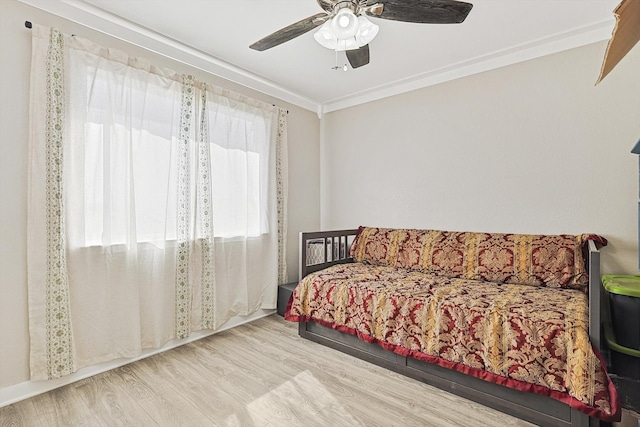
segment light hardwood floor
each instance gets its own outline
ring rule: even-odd
[[[297,334],[297,325],[274,315],[195,342],[0,409],[0,426],[249,426],[254,427],[315,426],[531,426],[525,422],[301,338]]]

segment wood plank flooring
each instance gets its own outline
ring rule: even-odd
[[[238,426],[261,427],[302,426],[527,426],[531,424],[301,338],[297,334],[297,324],[286,322],[277,314],[209,337],[0,409],[0,427],[25,426]]]

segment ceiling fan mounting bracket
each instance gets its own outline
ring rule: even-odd
[[[353,0],[341,0],[334,4],[333,9],[334,14],[337,14],[338,11],[344,8],[349,8],[356,15],[359,8],[359,3]]]
[[[384,7],[384,3],[377,3],[367,6],[367,0],[320,0],[321,6],[332,16],[336,15],[338,11],[345,8],[349,8],[355,15],[359,16],[364,13],[375,16],[379,16],[382,14]]]

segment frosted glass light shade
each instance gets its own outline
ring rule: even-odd
[[[352,37],[348,39],[341,40],[336,37],[335,36],[330,29],[324,28],[330,22],[326,22],[314,35],[315,40],[321,45],[326,48],[337,51],[342,51],[356,49],[360,47],[355,37]]]
[[[359,31],[359,21],[355,14],[349,8],[341,8],[331,22],[333,33],[339,40],[345,40],[353,37]]]
[[[330,49],[335,50],[337,45],[337,39],[334,35],[332,31],[331,24],[331,19],[322,25],[319,30],[314,33],[314,39],[321,45],[326,48]]]
[[[354,37],[351,38],[343,40],[337,40],[335,51],[343,51],[357,49],[360,47]]]
[[[379,26],[374,24],[364,16],[356,17],[351,10],[344,8],[339,11],[337,15],[330,20],[324,23],[314,34],[315,40],[321,45],[326,48],[337,51],[341,51],[357,49],[371,42],[376,36],[379,30]]]
[[[375,38],[378,33],[379,29],[378,25],[374,24],[363,15],[358,16],[359,28],[356,34],[356,40],[360,48],[361,47],[368,44]]]

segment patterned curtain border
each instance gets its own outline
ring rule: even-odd
[[[178,150],[178,172],[177,177],[178,181],[177,226],[176,275],[175,328],[176,338],[181,339],[189,336],[191,327],[191,288],[189,278],[189,269],[190,247],[189,237],[190,205],[190,180],[189,143],[191,132],[191,124],[194,96],[194,76],[183,75],[180,126],[180,138]]]
[[[276,146],[276,173],[277,195],[277,211],[278,233],[278,284],[288,283],[286,258],[287,254],[287,238],[288,232],[287,228],[288,216],[288,156],[287,133],[287,111],[283,109],[278,109],[278,122]]]
[[[66,257],[63,188],[63,144],[65,113],[64,94],[64,46],[63,37],[59,30],[52,28],[50,32],[50,40],[46,61],[47,82],[46,145],[46,226],[47,233],[46,264],[46,342],[47,374],[49,379],[58,378],[75,372],[75,366],[70,315],[70,299]]]
[[[202,237],[202,261],[201,284],[202,326],[206,329],[213,329],[217,327],[215,320],[215,253],[213,223],[213,211],[212,200],[213,192],[211,178],[210,150],[207,113],[207,86],[204,82],[201,94],[201,102],[200,125],[198,140],[199,149],[197,167],[198,192],[197,197],[198,212]]]

